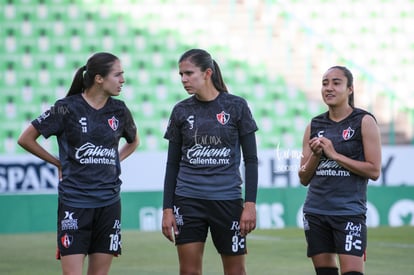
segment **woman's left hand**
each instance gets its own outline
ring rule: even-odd
[[[253,202],[246,202],[240,219],[240,230],[241,236],[245,236],[255,229],[256,227],[256,204]]]
[[[323,137],[321,137],[319,138],[321,146],[326,157],[333,160],[337,160],[335,159],[338,153],[336,151],[330,139]]]

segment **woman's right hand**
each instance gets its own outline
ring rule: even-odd
[[[173,209],[169,208],[167,208],[163,210],[162,223],[162,232],[165,237],[172,242],[174,242],[175,238],[174,237],[176,234],[177,236],[179,232],[177,227],[175,218],[173,213]]]
[[[321,141],[319,137],[315,137],[309,140],[309,145],[314,155],[320,156],[322,153],[323,149]]]

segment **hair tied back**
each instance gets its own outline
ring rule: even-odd
[[[83,71],[82,76],[84,80],[85,77],[86,72],[87,74],[87,69],[86,65],[84,66],[83,67]]]

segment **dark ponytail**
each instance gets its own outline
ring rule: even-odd
[[[66,96],[74,95],[75,94],[82,93],[84,90],[83,79],[83,75],[86,70],[86,65],[81,67],[76,71],[71,86]]]
[[[180,58],[179,63],[185,60],[188,60],[196,66],[200,68],[200,70],[204,72],[209,68],[213,71],[212,76],[212,82],[215,88],[220,92],[228,92],[228,90],[221,75],[221,71],[216,61],[212,59],[211,55],[207,51],[200,49],[191,49],[184,53]]]
[[[221,71],[216,61],[212,59],[214,67],[212,76],[212,80],[213,84],[218,91],[223,92],[228,92],[227,88],[222,77]]]
[[[77,70],[75,74],[70,88],[66,96],[70,96],[84,92],[84,90],[89,88],[93,86],[96,75],[101,75],[99,76],[104,77],[108,75],[114,62],[119,59],[114,54],[104,52],[100,52],[93,55],[88,59],[87,64],[81,67]]]

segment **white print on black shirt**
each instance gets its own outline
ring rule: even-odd
[[[112,148],[105,148],[101,145],[97,146],[89,142],[84,144],[80,147],[76,149],[75,158],[82,164],[101,164],[114,165],[116,164],[115,160],[117,155],[116,150]]]
[[[226,165],[230,163],[229,160],[231,150],[226,147],[220,148],[211,148],[210,144],[209,146],[204,146],[200,144],[196,144],[187,151],[187,157],[190,163],[196,165],[198,164],[221,165],[225,164]]]
[[[46,120],[51,114],[53,112],[49,111],[47,111],[45,112],[38,117],[37,120],[39,124],[43,122],[42,121]]]
[[[194,127],[194,115],[190,115],[189,117],[188,115],[187,121],[190,125],[190,128],[188,129],[193,129]]]
[[[87,118],[85,117],[81,117],[79,121],[78,122],[80,123],[81,127],[83,133],[87,133]]]
[[[343,167],[339,165],[336,161],[328,159],[323,159],[319,164],[315,173],[316,175],[321,176],[337,176],[342,177],[340,176],[346,177],[350,176],[350,172],[347,170],[343,169]]]
[[[191,164],[196,165],[226,165],[230,164],[231,149],[224,147],[226,146],[217,148],[216,146],[222,144],[221,137],[217,136],[209,135],[197,135],[197,131],[194,136],[195,143],[192,147],[188,149],[187,154],[187,158]]]

